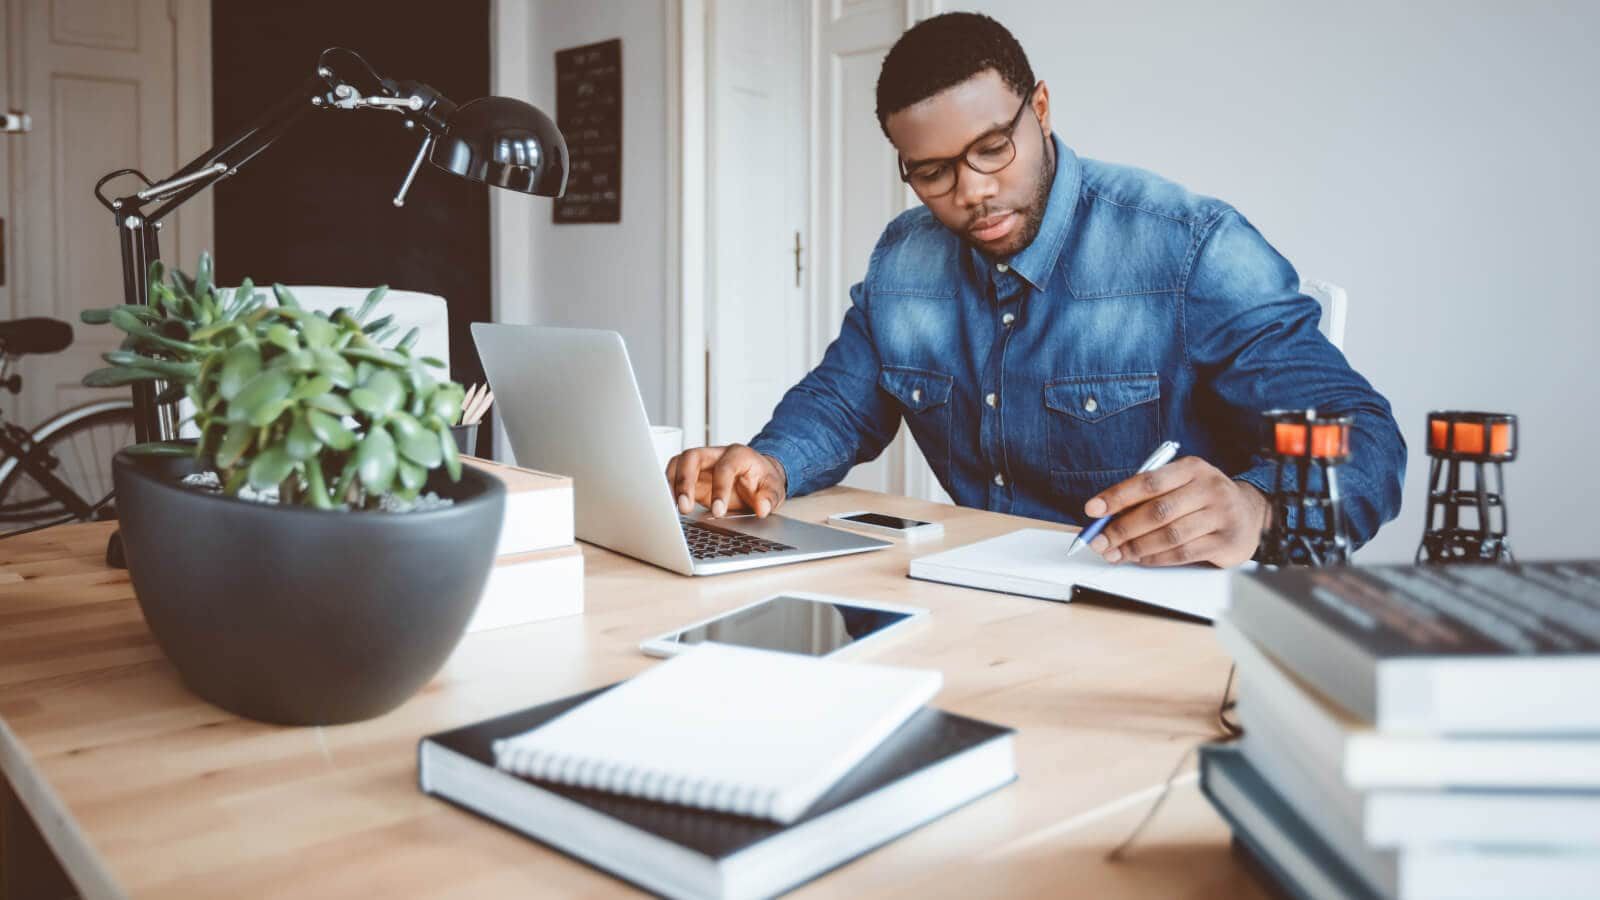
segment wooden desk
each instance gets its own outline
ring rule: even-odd
[[[419,737],[627,677],[652,664],[635,647],[645,637],[779,590],[813,590],[930,607],[931,622],[872,655],[875,661],[939,668],[947,676],[938,706],[1017,727],[1019,782],[801,888],[796,896],[1157,895],[1164,897],[1261,896],[1228,852],[1228,832],[1190,784],[1180,789],[1129,858],[1114,864],[1102,860],[1146,809],[1148,797],[1190,747],[1214,734],[1214,714],[1229,665],[1207,628],[1137,613],[994,594],[908,580],[908,559],[1037,522],[840,488],[791,502],[783,512],[818,522],[834,511],[867,508],[945,522],[944,540],[851,557],[703,579],[681,577],[587,545],[586,614],[468,636],[439,675],[402,708],[370,722],[327,728],[282,728],[239,719],[194,698],[180,683],[143,624],[126,575],[101,563],[109,524],[71,526],[0,543],[0,768],[79,891],[87,897],[154,896],[433,897],[634,894],[626,884],[417,791],[415,749]],[[0,873],[38,862],[36,854],[0,861]],[[27,846],[14,824],[8,842]]]

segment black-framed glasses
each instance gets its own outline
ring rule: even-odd
[[[981,174],[995,174],[1009,166],[1017,156],[1014,134],[1038,87],[1037,83],[1027,94],[1007,127],[987,132],[972,141],[960,154],[945,158],[922,160],[908,170],[903,159],[898,160],[901,180],[911,186],[918,195],[924,198],[940,197],[954,191],[958,181],[958,166],[963,164]]]

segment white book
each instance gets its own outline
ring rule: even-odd
[[[525,624],[582,613],[584,609],[584,558],[577,544],[553,549],[498,557],[491,570],[477,608],[466,630],[472,632]]]
[[[507,486],[504,519],[496,552],[497,556],[522,554],[571,545],[575,542],[574,484],[571,478],[464,455],[462,461],[497,477]]]
[[[1112,565],[1087,548],[1070,559],[1066,555],[1074,537],[1072,533],[1042,529],[1022,529],[1008,534],[911,560],[909,575],[914,578],[1065,602],[1072,600],[1074,588],[1084,588],[1210,620],[1227,606],[1230,593],[1230,570],[1207,567],[1142,567],[1135,564]]]
[[[1265,714],[1259,706],[1241,703],[1240,718],[1246,733],[1240,744],[1244,756],[1273,784],[1309,780],[1328,805],[1315,814],[1337,815],[1347,829],[1363,837],[1366,844],[1377,849],[1426,848],[1457,844],[1504,848],[1540,847],[1600,852],[1600,791],[1522,788],[1358,789],[1346,784],[1338,770],[1325,767],[1323,755],[1309,743],[1307,734],[1291,727],[1287,721]],[[1241,697],[1250,690],[1250,682],[1240,680]]]
[[[1222,810],[1296,882],[1289,895],[1319,897],[1377,896],[1399,900],[1450,898],[1457,900],[1497,900],[1501,898],[1593,898],[1600,879],[1600,853],[1528,848],[1489,848],[1455,845],[1398,852],[1368,848],[1340,817],[1328,815],[1314,782],[1292,780],[1283,784],[1255,768],[1248,758],[1229,747],[1203,750],[1203,786]],[[1363,883],[1346,885],[1317,846],[1318,841]]]
[[[940,672],[856,663],[707,643],[664,662],[531,731],[493,742],[497,767],[524,777],[677,804],[790,823],[934,696],[943,684]]]
[[[1600,736],[1564,736],[1444,735],[1416,732],[1380,731],[1329,700],[1266,653],[1233,623],[1230,612],[1218,619],[1214,628],[1221,644],[1239,667],[1241,715],[1271,719],[1302,737],[1304,746],[1317,755],[1317,764],[1339,773],[1346,784],[1359,789],[1471,787],[1544,789],[1553,788],[1600,789]]]

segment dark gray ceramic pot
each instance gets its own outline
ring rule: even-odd
[[[177,481],[197,468],[194,459],[121,454],[113,460],[119,524],[132,583],[148,626],[188,687],[204,699],[239,715],[267,722],[304,725],[350,722],[383,714],[408,699],[439,670],[462,637],[492,568],[505,502],[504,484],[492,476],[466,466],[458,483],[435,471],[427,488],[455,501],[452,506],[416,513],[341,512],[261,505],[180,486]]]

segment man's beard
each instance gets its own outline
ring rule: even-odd
[[[1053,147],[1046,136],[1045,151],[1042,155],[1039,174],[1032,197],[1024,207],[1012,210],[1022,218],[1022,223],[1008,247],[998,251],[987,250],[970,236],[970,224],[979,222],[993,213],[985,207],[978,209],[971,218],[968,229],[962,231],[963,239],[984,255],[996,258],[1013,256],[1032,244],[1041,229],[1055,175],[1055,165]]]

